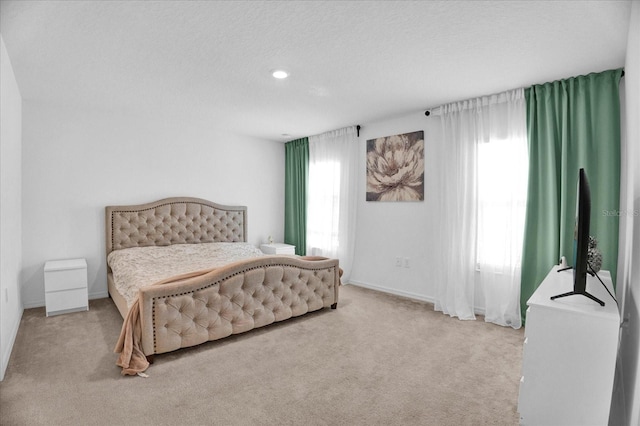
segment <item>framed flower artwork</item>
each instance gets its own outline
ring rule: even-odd
[[[367,140],[367,178],[366,201],[424,201],[424,130],[415,132]]]

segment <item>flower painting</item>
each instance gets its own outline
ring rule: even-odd
[[[367,140],[367,178],[366,201],[424,201],[424,131],[417,131],[410,133]]]

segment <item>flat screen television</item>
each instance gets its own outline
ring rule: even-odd
[[[577,193],[576,216],[574,235],[573,272],[573,291],[551,297],[551,300],[573,295],[582,295],[588,297],[603,306],[606,304],[586,291],[587,274],[591,273],[588,261],[589,235],[590,229],[591,207],[591,194],[588,179],[585,171],[582,167],[579,172]]]

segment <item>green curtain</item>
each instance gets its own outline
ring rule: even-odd
[[[529,149],[529,180],[521,279],[521,306],[524,325],[526,310],[526,302],[554,264],[558,264],[560,257],[564,255],[570,265],[573,261],[573,246],[579,168],[585,168],[590,185],[592,198],[590,232],[598,241],[598,247],[603,254],[603,269],[610,271],[615,285],[618,244],[618,220],[620,173],[620,113],[619,84],[622,68],[533,86],[525,90],[527,106],[527,126]]]
[[[285,144],[285,233],[284,237],[285,243],[295,245],[296,254],[301,255],[306,255],[306,213],[307,197],[309,153],[308,138],[303,138],[289,142]]]

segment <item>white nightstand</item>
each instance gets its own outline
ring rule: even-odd
[[[88,310],[88,299],[87,266],[85,259],[72,259],[68,260],[49,261],[45,263],[44,271],[46,316],[82,310]]]
[[[261,251],[266,254],[276,254],[295,255],[295,246],[293,245],[278,243],[272,243],[268,244],[262,244],[260,247]]]

